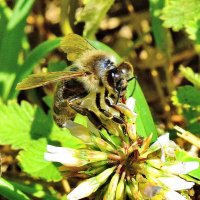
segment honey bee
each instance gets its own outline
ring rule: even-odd
[[[24,90],[43,86],[50,83],[57,82],[57,86],[54,97],[53,114],[54,119],[58,126],[63,127],[67,127],[68,120],[73,120],[77,113],[87,116],[90,121],[98,128],[104,128],[109,129],[112,123],[109,124],[109,120],[117,124],[124,124],[123,116],[114,106],[119,102],[123,102],[125,95],[125,91],[129,80],[133,79],[133,68],[131,64],[125,61],[117,65],[114,57],[106,52],[98,50],[93,46],[91,45],[89,41],[76,34],[69,34],[61,41],[61,48],[67,55],[68,60],[74,63],[64,71],[35,74],[31,75],[18,84],[16,88],[19,90]]]

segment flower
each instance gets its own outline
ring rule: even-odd
[[[52,162],[59,162],[64,165],[67,173],[70,177],[75,177],[82,178],[82,182],[77,185],[67,196],[67,200],[78,200],[95,194],[100,199],[118,200],[125,199],[127,195],[131,199],[151,199],[155,200],[160,199],[165,199],[169,200],[174,199],[182,200],[187,198],[180,192],[186,192],[194,186],[196,180],[191,177],[185,181],[186,174],[199,167],[199,163],[194,161],[188,162],[181,162],[176,160],[176,154],[180,149],[175,143],[169,139],[169,133],[162,135],[152,145],[151,142],[152,135],[150,133],[149,137],[142,139],[138,137],[135,122],[137,114],[133,110],[135,103],[135,99],[129,98],[126,104],[120,103],[114,106],[116,110],[120,111],[124,116],[126,123],[126,129],[123,135],[120,133],[112,136],[110,132],[102,131],[98,130],[90,124],[88,128],[81,128],[81,125],[70,125],[72,134],[82,140],[85,145],[84,147],[77,149],[62,147],[47,146],[47,153],[45,153],[45,159]],[[77,135],[75,127],[80,127]],[[115,123],[110,120],[109,124]]]

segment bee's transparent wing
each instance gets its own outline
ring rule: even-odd
[[[61,48],[67,55],[67,59],[71,61],[75,61],[77,59],[86,51],[95,50],[95,46],[94,48],[87,40],[80,36],[76,34],[71,33],[67,35],[63,38],[63,39],[61,43]]]
[[[33,74],[29,76],[21,82],[17,84],[16,89],[21,90],[25,90],[34,88],[49,84],[50,83],[56,82],[59,81],[73,78],[78,77],[85,76],[89,74],[86,72],[78,72],[64,71],[60,71],[58,72],[50,72],[38,74]]]

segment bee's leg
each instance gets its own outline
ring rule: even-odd
[[[97,129],[100,129],[104,127],[102,123],[96,114],[92,111],[85,108],[80,107],[82,106],[75,105],[71,103],[70,106],[72,108],[77,112],[88,117],[89,120],[95,125]]]
[[[115,122],[119,124],[125,125],[126,124],[123,118],[123,113],[120,112],[120,117],[118,116],[112,115],[112,120]],[[105,100],[105,101],[108,106],[113,108],[116,109],[115,104],[114,105],[110,98],[106,97]]]
[[[76,112],[71,108],[70,107],[68,104],[67,100],[65,99],[63,99],[58,101],[58,100],[54,102],[53,111],[53,116],[54,120],[58,126],[62,128],[65,127],[66,122],[69,120],[73,120],[75,118]]]

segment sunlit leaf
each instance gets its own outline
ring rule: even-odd
[[[79,141],[77,139],[70,135],[69,131],[61,129],[54,123],[52,117],[51,113],[47,114],[40,108],[32,105],[24,101],[20,105],[15,102],[9,102],[7,106],[0,101],[0,125],[1,129],[0,134],[0,145],[6,144],[11,145],[15,149],[24,149],[30,145],[33,140],[37,140],[41,138],[46,138],[51,141],[58,142],[63,146],[74,147],[74,148],[80,145]]]
[[[31,176],[45,179],[49,181],[57,181],[61,179],[61,175],[56,167],[51,163],[44,161],[44,152],[46,151],[46,147],[47,143],[57,143],[61,146],[65,146],[75,148],[81,145],[80,141],[74,137],[66,130],[61,129],[54,124],[51,114],[46,115],[39,107],[33,106],[26,102],[22,102],[21,106],[14,102],[10,102],[6,105],[1,102],[0,105],[0,125],[1,129],[0,134],[0,144],[6,144],[10,145],[14,149],[24,149],[20,153],[18,158],[21,166],[25,172],[30,174]],[[47,172],[50,170],[51,173]]]
[[[41,139],[37,141],[32,141],[30,145],[24,150],[20,151],[19,155],[17,157],[24,172],[28,173],[29,174],[34,177],[41,178],[42,178],[48,181],[57,181],[61,180],[62,177],[60,172],[59,172],[57,167],[52,163],[44,160],[44,154],[46,151],[47,142],[46,139]]]
[[[179,31],[179,30],[184,28],[189,35],[190,38],[194,40],[198,43],[200,43],[200,22],[199,24],[200,16],[200,11],[199,13],[200,7],[199,0],[189,0],[191,1],[185,0],[167,0],[166,3],[164,10],[163,8],[161,19],[165,20],[164,21],[163,25],[168,28],[173,28],[174,31]]]

